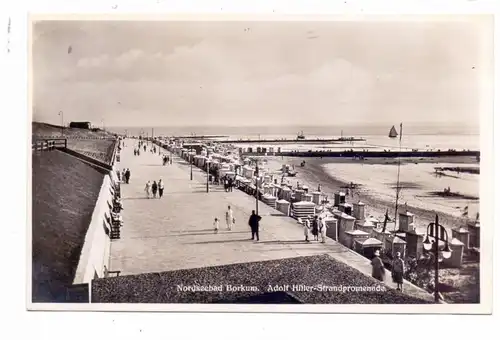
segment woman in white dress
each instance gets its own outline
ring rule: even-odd
[[[148,181],[145,186],[144,192],[145,190],[146,194],[146,197],[149,198],[151,197],[151,185],[150,181]]]
[[[309,241],[310,225],[310,221],[311,217],[309,215],[309,217],[305,219],[303,223],[304,225],[304,231],[305,241],[307,242],[311,242]]]
[[[323,218],[321,217],[320,217],[318,222],[319,226],[319,230],[321,237],[321,243],[325,243],[326,241],[326,233],[327,227],[325,222]]]
[[[234,222],[233,212],[230,206],[228,206],[228,210],[226,212],[226,224],[227,230],[232,230],[233,225],[235,221]]]

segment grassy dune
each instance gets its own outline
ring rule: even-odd
[[[32,160],[33,167],[32,182],[32,292],[33,302],[52,302],[63,301],[66,293],[65,286],[72,283],[78,263],[87,230],[102,183],[104,175],[81,161],[60,151],[56,150],[42,153],[33,153]]]
[[[111,139],[98,139],[101,138],[112,138],[113,135],[102,130],[94,131],[83,129],[65,128],[61,131],[61,127],[44,123],[32,122],[32,135],[33,139],[46,137],[53,138],[68,138],[68,148],[103,162],[109,163],[111,160],[115,141]]]

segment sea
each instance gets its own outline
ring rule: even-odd
[[[305,144],[298,143],[281,145],[283,150],[296,150],[349,148],[358,149],[399,149],[400,145],[402,149],[433,149],[480,150],[479,127],[465,124],[459,125],[435,124],[416,124],[408,126],[404,126],[401,141],[397,138],[387,138],[391,126],[385,125],[328,126],[247,126],[243,127],[217,126],[201,126],[179,127],[174,126],[140,127],[108,127],[110,131],[131,136],[162,136],[166,137],[175,136],[221,136],[215,140],[296,139],[299,134],[303,134],[308,139],[320,139],[344,137],[360,137],[366,140],[362,142],[326,144],[322,143],[314,144],[309,143]],[[265,142],[258,144],[265,147]],[[395,126],[398,131],[399,126]]]
[[[388,134],[392,125],[320,126],[265,126],[229,127],[225,126],[181,127],[146,127],[108,128],[113,132],[135,136],[185,136],[202,135],[219,136],[216,140],[279,139],[296,139],[299,134],[303,134],[307,139],[349,137],[362,137],[365,141],[334,143],[330,144],[318,143],[280,143],[267,144],[263,142],[258,144],[238,144],[238,148],[254,146],[281,148],[282,151],[333,150],[344,149],[363,150],[409,150],[413,149],[426,150],[480,150],[479,127],[466,124],[459,125],[443,124],[409,124],[404,126],[401,138],[389,138]],[[474,197],[479,198],[479,174],[445,172],[445,176],[436,176],[434,167],[479,167],[479,163],[472,158],[468,163],[453,164],[441,163],[436,158],[436,163],[403,163],[400,168],[400,182],[405,184],[401,190],[401,201],[413,206],[428,210],[434,210],[460,217],[466,206],[470,216],[475,216],[479,211],[479,199],[470,199]],[[362,162],[340,163],[333,160],[323,165],[325,173],[339,180],[360,184],[365,195],[370,195],[378,199],[389,202],[394,200],[395,185],[398,168],[393,164],[366,164]],[[448,187],[454,192],[470,197],[453,199],[433,196],[431,193]],[[396,129],[400,132],[400,126],[395,124]]]

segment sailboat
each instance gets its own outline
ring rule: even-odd
[[[305,137],[303,133],[303,132],[302,130],[300,134],[298,134],[297,139],[301,139],[301,140],[305,139]]]
[[[389,133],[389,137],[391,138],[395,138],[399,135],[398,134],[394,125],[393,125]]]

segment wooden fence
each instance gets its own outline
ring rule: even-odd
[[[63,138],[53,138],[49,139],[39,139],[33,140],[32,145],[32,151],[45,151],[62,148],[67,148],[67,139]]]
[[[55,137],[50,135],[44,136],[40,135],[39,134],[38,139],[66,139],[87,140],[114,140],[117,138],[114,136],[88,136],[68,135],[61,135],[61,137]]]

